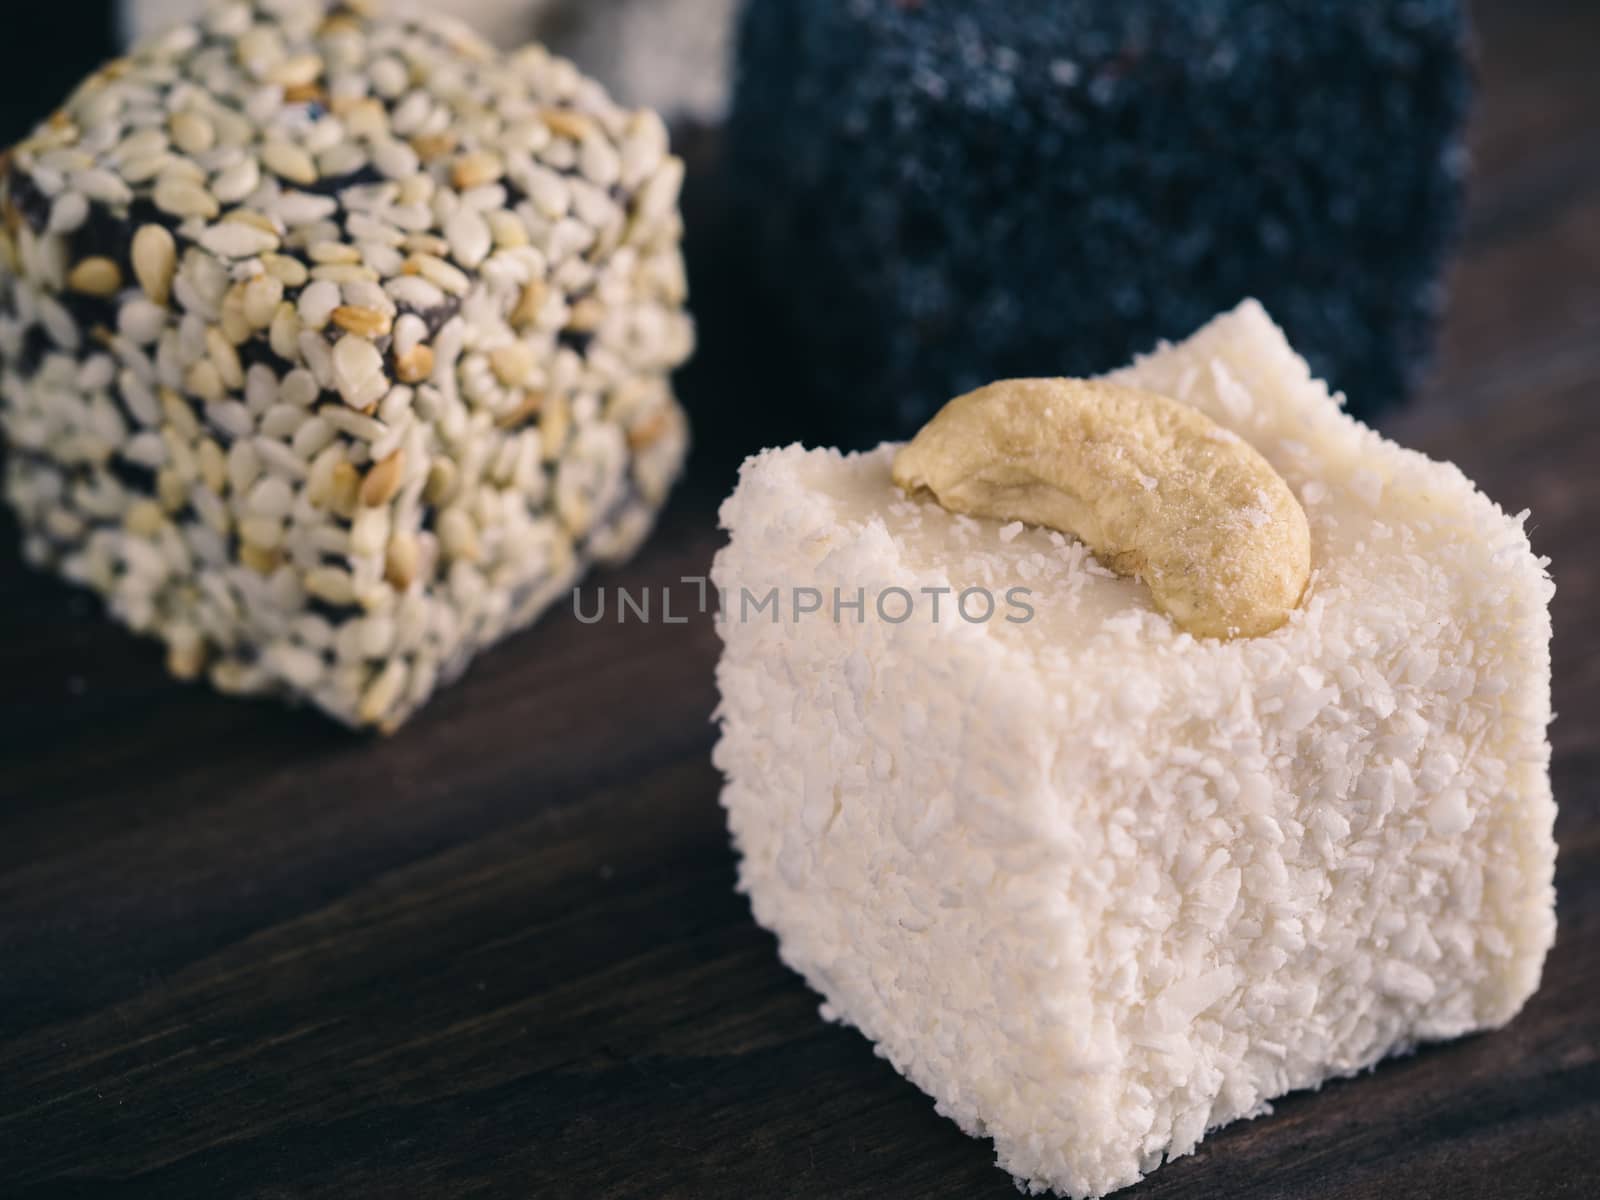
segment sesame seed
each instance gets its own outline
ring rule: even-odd
[[[571,308],[565,328],[573,332],[591,333],[599,327],[604,318],[604,307],[591,295],[577,301]]]
[[[319,280],[311,283],[301,292],[298,303],[298,315],[303,328],[317,330],[324,328],[335,309],[340,305],[342,297],[338,285],[328,280]]]
[[[292,436],[291,447],[295,454],[302,459],[309,461],[324,449],[335,437],[336,431],[330,423],[318,416],[313,416],[302,421]]]
[[[263,266],[268,273],[287,287],[303,287],[309,279],[309,272],[305,265],[297,259],[277,254],[263,254],[262,259]]]
[[[374,143],[371,150],[372,164],[381,174],[390,179],[403,179],[416,174],[422,168],[418,153],[407,143],[391,138],[384,138]]]
[[[267,81],[286,88],[294,88],[312,84],[322,75],[324,68],[323,60],[319,56],[312,54],[300,54],[277,62],[266,73]]]
[[[307,592],[331,604],[340,605],[353,603],[355,597],[353,581],[348,572],[336,568],[323,566],[309,571],[304,580],[304,586]]]
[[[135,186],[141,185],[163,174],[177,161],[171,153],[163,151],[128,160],[120,168],[121,175],[126,182]]]
[[[206,170],[192,160],[173,154],[168,156],[168,161],[161,174],[163,178],[168,178],[196,184],[204,184],[206,177]]]
[[[340,305],[330,314],[333,324],[346,331],[357,336],[370,339],[388,335],[392,327],[392,320],[387,313],[370,308],[348,305]]]
[[[416,539],[408,533],[397,533],[390,540],[386,554],[384,579],[397,589],[403,591],[409,588],[418,576],[420,561],[420,552]]]
[[[362,475],[348,462],[342,460],[335,463],[332,469],[329,485],[328,504],[337,511],[346,514],[352,511],[356,503]],[[334,411],[349,412],[343,409]]]
[[[244,344],[254,331],[243,311],[242,285],[236,283],[224,300],[220,316],[220,329],[230,344],[237,346]]]
[[[206,645],[199,631],[190,626],[176,623],[168,626],[164,633],[167,644],[167,666],[170,673],[180,680],[196,680],[204,670],[206,658]]]
[[[278,441],[264,437],[256,437],[253,444],[263,466],[268,469],[296,481],[303,479],[307,473],[307,466],[289,447]]]
[[[271,519],[281,519],[288,516],[293,506],[294,493],[288,482],[279,476],[264,476],[252,487],[245,502],[246,510],[254,515]]]
[[[232,392],[244,387],[245,379],[243,367],[236,350],[218,327],[214,326],[207,331],[207,350],[210,360],[214,364],[224,386]]]
[[[551,140],[541,151],[539,157],[544,164],[563,173],[572,173],[576,171],[578,155],[578,142],[557,137]]]
[[[340,263],[314,266],[311,270],[312,280],[326,281],[341,285],[350,285],[370,282],[376,284],[380,277],[376,271],[364,265]]]
[[[575,142],[581,141],[595,131],[593,123],[587,116],[574,110],[559,108],[545,108],[541,114],[541,118],[548,129],[558,137],[569,139]]]
[[[380,284],[368,280],[347,282],[341,289],[346,305],[372,308],[392,317],[396,309],[395,304]]]
[[[318,382],[309,370],[301,368],[290,371],[284,376],[279,386],[279,395],[283,401],[304,408],[309,407],[318,397],[320,390]]]
[[[642,190],[636,203],[637,219],[646,222],[656,222],[675,208],[684,177],[684,165],[681,159],[673,157],[665,160]]]
[[[171,467],[158,471],[157,482],[157,496],[164,511],[168,513],[176,513],[184,507],[188,498],[188,491],[182,479]]]
[[[272,211],[287,227],[294,229],[327,220],[338,212],[339,202],[332,197],[302,192],[286,192],[279,195],[274,202]]]
[[[524,182],[530,198],[541,214],[549,220],[556,220],[566,215],[571,205],[571,193],[564,180],[555,172],[542,168],[537,168],[528,175]]]
[[[272,644],[262,655],[263,665],[293,687],[303,690],[311,688],[323,674],[324,664],[321,655],[289,642],[283,641]]]
[[[275,355],[289,362],[297,362],[301,359],[298,345],[302,324],[295,305],[286,300],[280,304],[269,329],[269,345]]]
[[[210,438],[205,438],[199,444],[196,455],[199,462],[202,480],[210,492],[220,495],[226,486],[226,458],[218,443]]]
[[[368,140],[369,142],[387,138],[389,126],[387,109],[380,100],[369,97],[352,99],[340,97],[333,100],[332,110],[343,119],[346,129],[351,136]]]
[[[393,348],[397,358],[405,356],[427,336],[427,327],[425,322],[414,314],[408,313],[401,316],[395,321],[394,330]]]
[[[393,657],[376,675],[361,697],[358,714],[362,724],[374,724],[379,722],[399,698],[406,681],[406,669],[405,660]]]
[[[202,156],[214,146],[216,138],[215,128],[206,118],[192,111],[186,110],[173,114],[169,121],[169,130],[173,144],[186,155]]]
[[[240,544],[239,553],[241,562],[247,567],[261,576],[271,576],[278,568],[282,560],[281,555],[276,551],[266,550],[251,542],[245,541]]]
[[[258,164],[254,158],[246,158],[219,172],[211,180],[210,190],[219,201],[225,204],[239,203],[252,194],[260,184],[260,173]]]
[[[435,364],[435,356],[432,348],[425,344],[418,344],[408,351],[397,355],[395,362],[396,378],[405,384],[418,384],[428,379],[433,375]]]
[[[309,247],[308,253],[313,262],[323,264],[345,263],[360,263],[360,255],[356,248],[345,243],[333,241],[319,241]]]
[[[404,428],[408,435],[412,426],[411,422],[405,420],[410,414],[415,398],[415,389],[410,386],[398,384],[391,388],[379,406],[376,414],[378,419],[397,429]]]
[[[369,69],[369,76],[374,90],[378,95],[388,99],[395,99],[404,92],[409,82],[409,74],[404,65],[395,57],[383,57],[374,62]]]
[[[264,77],[266,71],[285,56],[283,40],[277,30],[269,26],[258,25],[244,33],[237,40],[235,49],[237,60],[259,77]]]
[[[647,178],[668,152],[668,131],[660,116],[648,110],[637,112],[630,120],[621,149],[620,178],[624,188],[635,188]]]
[[[391,112],[391,124],[395,131],[403,136],[410,136],[420,131],[433,111],[433,105],[428,95],[421,90],[412,90],[404,96]]]
[[[509,319],[514,329],[520,330],[536,324],[549,296],[549,287],[541,280],[532,280],[523,289]]]
[[[123,166],[130,160],[163,152],[168,148],[168,138],[166,132],[159,128],[147,128],[129,134],[118,142],[111,156],[112,160]]]
[[[548,398],[548,402],[541,408],[539,423],[543,456],[547,462],[553,462],[559,458],[571,427],[570,406],[564,394],[556,393]]]
[[[225,394],[221,376],[216,364],[209,359],[204,359],[194,363],[189,369],[184,380],[184,386],[187,393],[213,404],[220,404]]]
[[[521,427],[540,412],[545,402],[545,393],[537,391],[526,391],[517,393],[515,402],[511,407],[497,415],[496,423],[499,427],[508,429]]]
[[[332,348],[319,332],[304,329],[299,336],[299,353],[307,369],[316,379],[320,388],[331,391],[334,387]]]
[[[390,534],[392,522],[390,509],[386,505],[373,507],[361,506],[357,511],[351,524],[349,538],[350,552],[353,557],[376,558],[384,553]]]
[[[449,559],[474,562],[481,558],[481,545],[477,529],[468,513],[461,506],[453,506],[443,511],[438,518],[438,534],[441,548]]]
[[[445,233],[452,255],[460,265],[470,270],[478,267],[488,255],[493,245],[493,240],[489,225],[479,213],[465,208],[459,210],[446,222]]]
[[[264,166],[278,176],[293,183],[308,186],[315,183],[319,177],[316,163],[305,150],[288,142],[278,141],[268,141],[261,147],[261,159]]]
[[[379,243],[396,247],[401,246],[405,240],[405,235],[392,225],[378,217],[367,213],[356,212],[350,214],[345,221],[345,229],[351,237],[364,244]]]
[[[333,348],[333,375],[335,384],[345,402],[353,408],[360,410],[376,403],[388,388],[383,373],[383,361],[381,353],[364,337],[348,334],[340,339]]]
[[[280,243],[276,234],[259,228],[243,221],[227,221],[207,228],[200,236],[199,242],[208,251],[220,257],[234,259],[254,257],[277,249]]]
[[[152,344],[159,338],[167,320],[167,310],[146,299],[141,298],[123,302],[118,309],[118,332],[136,345],[143,346]]]
[[[490,351],[490,360],[494,374],[502,384],[508,387],[521,387],[527,384],[538,364],[533,348],[524,342],[513,342]]]
[[[498,155],[487,151],[475,151],[459,156],[452,167],[451,178],[456,190],[465,190],[491,183],[501,178],[504,172],[504,164]]]
[[[162,413],[166,421],[185,438],[193,440],[199,436],[199,425],[192,408],[184,398],[171,388],[163,387],[160,390]]]
[[[197,217],[208,220],[214,219],[220,212],[220,205],[214,196],[200,184],[165,174],[157,183],[152,198],[157,208],[171,215],[183,218]]]
[[[585,177],[599,187],[608,188],[618,181],[621,171],[621,161],[616,151],[608,141],[601,136],[590,136],[583,139],[579,156],[580,168]]]
[[[89,213],[89,202],[81,192],[66,191],[56,198],[51,207],[47,228],[49,233],[59,235],[68,235],[76,232],[87,220]]]
[[[91,257],[82,260],[73,267],[67,278],[67,289],[82,294],[102,298],[111,298],[122,288],[121,270],[113,260],[103,257]]]
[[[249,209],[239,208],[229,212],[222,218],[224,223],[242,224],[277,238],[279,234],[279,226],[266,214]]]
[[[471,282],[467,275],[458,268],[438,257],[427,254],[416,254],[406,261],[405,268],[407,274],[415,274],[447,293],[455,295],[464,295],[471,287]]]
[[[273,369],[264,364],[253,364],[247,374],[245,393],[245,399],[251,413],[263,413],[278,403],[283,389],[277,376]]]
[[[426,480],[424,495],[428,502],[436,506],[441,506],[448,503],[454,494],[460,471],[451,460],[446,458],[438,458],[430,465]]]
[[[131,504],[124,516],[124,529],[137,536],[155,536],[166,524],[166,518],[159,505],[148,499],[141,499]]]
[[[370,507],[387,504],[398,491],[403,474],[405,459],[403,450],[397,450],[372,466],[365,477],[360,490],[359,499],[361,504]]]
[[[430,254],[441,257],[449,254],[449,242],[437,234],[425,232],[408,234],[402,244],[406,250],[415,253]]]
[[[100,167],[75,173],[72,181],[73,186],[90,200],[111,207],[120,208],[132,202],[134,193],[127,183],[114,172]]]
[[[642,451],[659,442],[672,427],[674,423],[671,415],[674,410],[664,405],[649,417],[630,428],[627,435],[630,447],[636,451]]]
[[[270,325],[284,296],[285,287],[282,280],[271,274],[264,274],[253,279],[245,286],[242,301],[244,318],[253,329],[265,329]]]

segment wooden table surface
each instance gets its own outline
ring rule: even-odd
[[[853,1032],[818,1020],[816,996],[782,966],[738,894],[709,758],[716,638],[706,618],[682,626],[582,625],[565,609],[491,654],[393,741],[356,739],[306,712],[225,699],[166,679],[157,650],[109,626],[86,597],[20,567],[9,523],[0,538],[0,1196],[1008,1197],[1015,1194],[986,1143],[965,1138]],[[1480,9],[1483,93],[1472,135],[1478,174],[1437,367],[1425,396],[1385,427],[1404,441],[1457,462],[1507,509],[1532,508],[1534,546],[1554,560],[1560,933],[1539,993],[1508,1030],[1430,1049],[1221,1132],[1126,1196],[1600,1196],[1600,692],[1600,189],[1600,7],[1587,0],[1506,1]],[[713,501],[729,485],[729,463],[708,455],[644,554],[603,582],[637,589],[704,572],[717,545]]]

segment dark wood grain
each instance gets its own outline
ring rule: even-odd
[[[818,1020],[817,998],[783,967],[738,894],[709,758],[716,638],[705,617],[680,626],[584,625],[562,611],[487,657],[392,741],[355,739],[305,712],[228,700],[165,679],[156,650],[108,626],[90,600],[19,566],[9,524],[0,543],[0,1196],[1009,1197],[988,1144],[964,1138],[853,1033]],[[1386,1064],[1374,1075],[1282,1101],[1272,1116],[1224,1130],[1126,1195],[1584,1197],[1600,1195],[1600,688],[1600,75],[1600,8],[1587,1],[1507,3],[1479,9],[1483,94],[1473,133],[1478,179],[1433,383],[1388,431],[1463,468],[1509,509],[1532,508],[1535,546],[1554,560],[1560,931],[1540,992],[1511,1027]],[[713,504],[730,480],[728,459],[708,454],[648,549],[606,584],[673,588],[683,606],[717,546]]]

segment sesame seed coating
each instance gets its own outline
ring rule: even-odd
[[[20,519],[27,559],[101,593],[119,622],[166,641],[170,670],[230,692],[302,698],[347,724],[393,730],[492,641],[536,618],[594,562],[624,558],[638,545],[681,467],[688,434],[669,376],[691,351],[676,197],[682,174],[657,115],[619,109],[599,86],[536,45],[502,57],[449,17],[384,18],[368,0],[213,0],[201,21],[145,42],[98,72],[5,160],[0,183],[0,423],[9,448],[5,494]]]

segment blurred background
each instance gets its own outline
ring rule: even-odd
[[[1041,4],[1028,0],[454,0],[443,8],[504,46],[542,38],[628,102],[662,110],[690,167],[686,188],[687,252],[702,349],[679,382],[696,420],[700,453],[729,460],[762,444],[800,438],[855,447],[910,433],[949,396],[1004,375],[1097,373],[1253,294],[1357,414],[1372,420],[1397,412],[1431,381],[1457,253],[1594,163],[1595,107],[1581,98],[1594,44],[1594,6],[1579,0],[1462,4],[1457,0],[1154,0]],[[15,140],[92,67],[137,38],[195,14],[204,0],[67,0],[15,7],[0,80],[0,139]],[[1500,95],[1476,129],[1477,176],[1469,192],[1468,117],[1480,82]],[[1593,301],[1566,314],[1593,334]],[[424,0],[388,0],[399,11]]]
[[[11,32],[0,48],[0,140],[7,147],[16,142],[83,78],[92,67],[115,54],[118,43],[113,0],[63,0],[59,3],[14,5],[6,15]]]
[[[594,75],[622,84],[615,93],[626,101],[714,120],[725,102],[725,58],[737,0],[451,0],[430,4],[423,0],[387,0],[386,7],[393,12],[422,9],[449,13],[504,47],[540,38],[557,45]],[[93,66],[140,37],[194,17],[204,8],[204,0],[60,0],[53,4],[13,5],[15,38],[5,47],[7,74],[4,84],[4,138],[14,141],[38,117],[40,104],[61,96]]]

